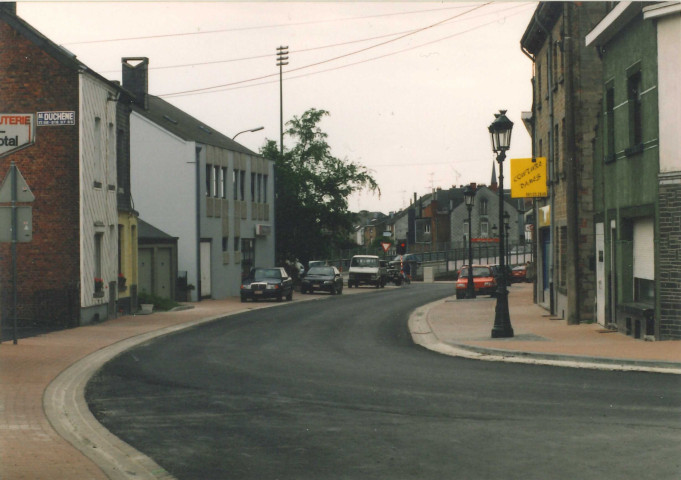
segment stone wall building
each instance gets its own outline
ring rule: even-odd
[[[548,198],[538,199],[534,216],[537,220],[536,236],[537,266],[537,302],[571,324],[593,321],[595,317],[595,285],[593,218],[593,142],[601,96],[600,80],[602,66],[596,50],[584,46],[583,38],[605,14],[608,6],[605,2],[541,2],[537,7],[535,13],[522,38],[521,47],[533,63],[533,96],[531,120],[533,157],[547,157],[548,167]]]

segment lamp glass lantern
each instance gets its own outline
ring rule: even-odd
[[[495,119],[488,128],[490,135],[493,151],[496,153],[507,151],[510,147],[511,135],[513,126],[513,122],[505,115],[506,110],[500,110],[500,113],[495,114]]]
[[[464,189],[463,193],[466,207],[472,207],[474,204],[474,199],[476,191],[475,190],[471,185],[467,185]]]

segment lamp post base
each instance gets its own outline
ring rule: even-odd
[[[493,328],[491,334],[491,338],[510,338],[514,336],[514,332],[511,324],[508,303],[508,291],[497,291],[497,300],[495,312],[495,319]]]

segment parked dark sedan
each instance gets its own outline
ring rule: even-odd
[[[244,302],[249,298],[253,301],[257,301],[262,298],[265,299],[274,298],[280,301],[285,297],[288,301],[292,300],[293,284],[292,278],[289,276],[284,268],[276,267],[274,268],[252,268],[248,276],[242,282],[240,290],[241,301]]]
[[[341,294],[343,289],[343,280],[339,271],[336,267],[328,266],[311,267],[303,276],[301,283],[301,293],[312,293],[316,290],[329,291],[332,295],[337,294]]]

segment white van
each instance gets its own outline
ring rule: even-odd
[[[386,273],[385,268],[381,266],[378,256],[372,255],[354,255],[351,260],[349,272],[348,287],[350,288],[368,284],[377,288],[385,286],[385,281]]]

